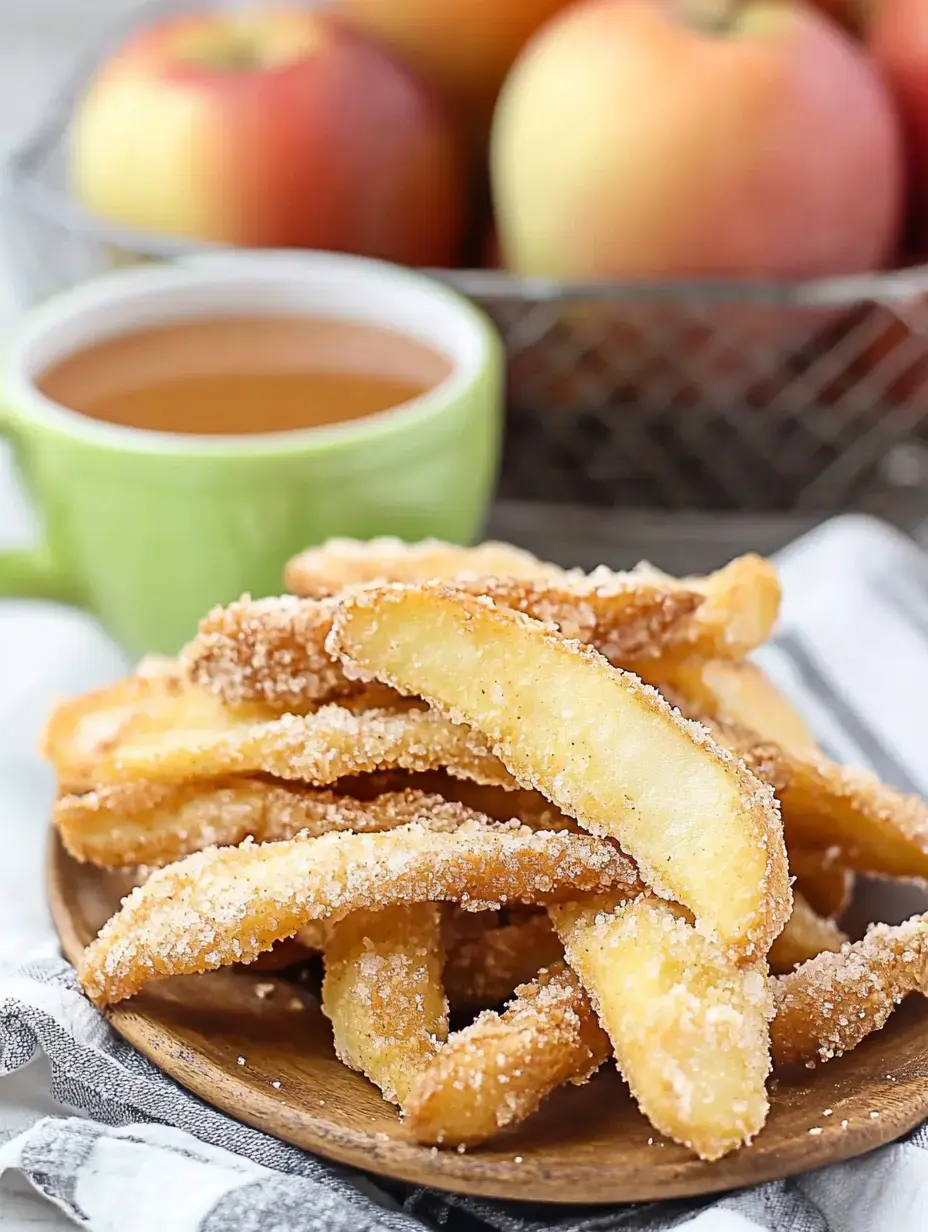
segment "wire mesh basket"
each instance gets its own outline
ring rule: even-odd
[[[862,507],[911,523],[928,515],[928,266],[884,274],[795,284],[699,283],[599,283],[571,286],[488,271],[437,271],[441,277],[484,306],[502,332],[509,353],[508,426],[501,494],[511,498],[664,509],[833,512]],[[37,130],[9,161],[2,191],[2,223],[9,261],[20,300],[27,305],[106,269],[147,260],[171,260],[206,246],[105,225],[82,210],[65,192],[67,123],[91,65],[81,66]],[[98,45],[98,57],[125,33],[115,29]],[[157,12],[187,6],[157,4]]]

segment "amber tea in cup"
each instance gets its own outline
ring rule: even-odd
[[[235,315],[176,321],[118,334],[74,352],[42,372],[36,383],[40,392],[58,404],[96,420],[151,431],[205,435],[250,435],[321,427],[370,416],[410,402],[444,381],[452,369],[446,357],[410,336],[368,323],[303,316],[255,316]]]

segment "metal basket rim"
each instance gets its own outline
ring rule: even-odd
[[[558,303],[583,300],[620,301],[755,303],[782,308],[850,308],[863,302],[894,303],[928,292],[928,263],[881,271],[804,280],[712,279],[562,281],[553,278],[518,276],[502,270],[470,269],[431,269],[424,271],[471,297],[489,302]],[[179,259],[207,251],[230,250],[232,246],[117,225],[94,217],[64,192],[41,181],[35,169],[62,138],[78,95],[101,55],[135,25],[146,8],[160,13],[188,7],[183,0],[165,5],[162,0],[148,0],[120,21],[111,24],[91,55],[79,60],[45,115],[0,164],[0,200],[17,198],[48,220],[92,240],[156,261]]]

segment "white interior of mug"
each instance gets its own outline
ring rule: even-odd
[[[191,258],[175,264],[141,266],[108,274],[57,296],[26,316],[7,349],[4,374],[6,400],[16,414],[90,440],[131,449],[169,448],[180,452],[253,449],[259,440],[264,451],[301,438],[330,442],[394,427],[399,418],[429,418],[449,406],[491,364],[497,343],[491,325],[479,310],[440,283],[418,273],[384,263],[340,254],[239,251]],[[44,397],[34,383],[50,366],[91,345],[141,329],[202,317],[304,315],[377,326],[404,334],[443,355],[452,366],[448,377],[413,400],[358,421],[256,436],[221,437],[155,432],[87,418]]]

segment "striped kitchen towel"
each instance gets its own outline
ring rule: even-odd
[[[0,966],[0,1173],[19,1173],[77,1224],[99,1232],[404,1232],[422,1228],[455,1232],[594,1232],[690,1229],[694,1232],[921,1232],[928,1198],[928,1133],[925,1128],[867,1158],[720,1198],[604,1209],[583,1207],[583,1194],[564,1195],[576,1205],[545,1208],[470,1199],[394,1184],[341,1169],[231,1120],[188,1094],[115,1035],[79,992],[72,970],[59,958],[46,922],[36,924],[37,865],[17,865],[28,845],[24,835],[44,830],[48,788],[40,767],[22,762],[0,774],[0,849],[11,854],[8,868],[0,868],[0,955],[5,926],[21,939],[26,918],[38,952],[29,960]],[[758,657],[807,716],[832,756],[869,768],[904,790],[928,793],[928,760],[924,732],[928,711],[928,558],[900,534],[865,518],[844,518],[818,530],[783,553],[784,619],[776,638]],[[893,888],[885,919],[928,906],[921,890]],[[0,731],[23,717],[0,706]],[[87,649],[75,644],[67,656],[72,665]],[[0,1227],[4,1202],[0,1178]]]

